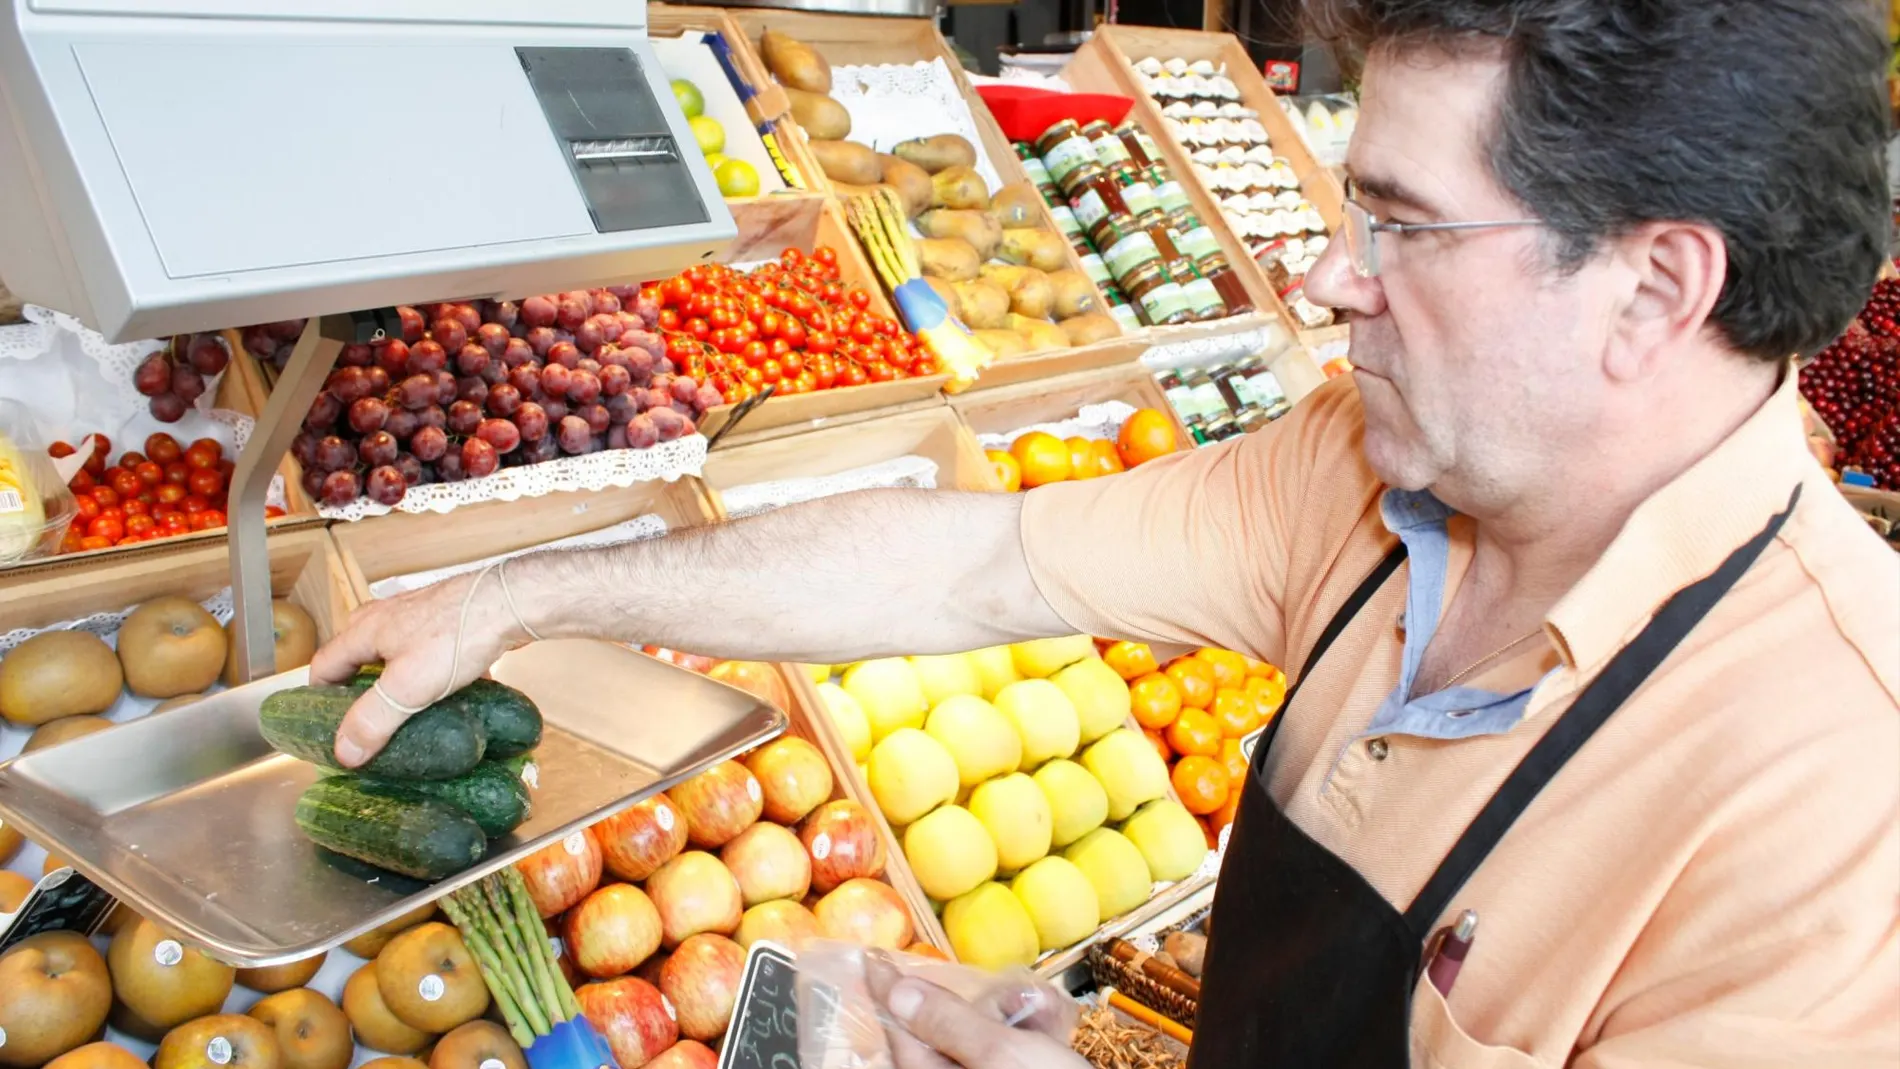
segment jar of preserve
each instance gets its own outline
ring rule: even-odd
[[[1107,218],[1126,219],[1132,220],[1132,216],[1118,186],[1106,171],[1096,168],[1094,176],[1088,180],[1086,185],[1072,191],[1070,204],[1076,219],[1085,231],[1093,235],[1097,225]]]
[[[1122,197],[1130,213],[1138,220],[1151,215],[1160,214],[1161,210],[1157,199],[1151,186],[1140,177],[1133,169],[1124,167],[1114,171],[1115,179],[1120,188]]]
[[[1238,315],[1255,310],[1254,306],[1238,276],[1230,266],[1224,255],[1217,253],[1196,262],[1196,267],[1219,294],[1229,314]]]
[[[1139,308],[1144,319],[1151,325],[1166,326],[1191,322],[1193,318],[1183,287],[1169,275],[1164,266],[1157,263],[1144,266],[1131,276],[1123,278],[1123,286]]]
[[[1229,314],[1228,308],[1216,287],[1191,263],[1182,261],[1169,267],[1171,274],[1182,286],[1190,312],[1196,321],[1210,321],[1226,318]]]
[[[1097,120],[1082,127],[1081,133],[1090,139],[1097,161],[1104,167],[1111,170],[1129,165],[1132,161],[1126,148],[1105,121]]]
[[[1059,184],[1063,193],[1072,204],[1085,191],[1093,187],[1094,183],[1107,177],[1107,172],[1091,159],[1078,164],[1067,173]]]
[[[1122,230],[1113,226],[1113,220],[1107,220],[1098,229],[1102,232],[1095,241],[1110,272],[1126,289],[1128,276],[1148,265],[1160,266],[1161,256],[1152,238],[1147,232],[1134,229]],[[1103,237],[1110,237],[1114,240],[1104,242]]]
[[[1241,428],[1232,416],[1222,416],[1207,423],[1205,429],[1205,440],[1203,444],[1214,444],[1236,436],[1242,433]]]
[[[1092,144],[1087,138],[1081,135],[1079,127],[1072,119],[1063,119],[1050,127],[1036,140],[1036,148],[1050,177],[1066,190],[1069,184],[1068,177],[1077,167],[1085,163],[1096,165]]]
[[[1158,164],[1163,160],[1163,155],[1155,143],[1139,125],[1131,121],[1124,123],[1115,129],[1115,134],[1122,143],[1132,162],[1143,169]]]
[[[1107,310],[1109,315],[1117,321],[1124,331],[1131,332],[1140,330],[1144,325],[1138,313],[1125,301],[1117,303],[1110,303]]]
[[[1047,185],[1054,186],[1054,181],[1043,162],[1032,154],[1022,158],[1022,165],[1029,179],[1039,187]]]
[[[1102,256],[1091,245],[1088,252],[1084,253],[1078,248],[1081,271],[1099,286],[1113,286],[1113,278]]]
[[[1059,232],[1072,240],[1085,234],[1085,229],[1066,202],[1050,205],[1050,214]]]
[[[1221,255],[1221,247],[1212,229],[1204,225],[1199,225],[1197,220],[1197,225],[1184,229],[1171,226],[1170,232],[1175,244],[1182,253],[1198,263],[1212,256]]]
[[[1144,170],[1145,177],[1163,211],[1170,214],[1191,209],[1191,204],[1183,187],[1163,164],[1155,163]]]

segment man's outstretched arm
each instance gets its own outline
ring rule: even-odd
[[[352,766],[375,754],[407,716],[397,706],[418,708],[481,675],[506,649],[530,637],[597,637],[657,644],[722,658],[830,663],[881,655],[954,652],[1071,631],[1036,590],[1019,535],[1023,495],[890,490],[852,493],[721,526],[684,531],[662,539],[602,549],[550,552],[513,559],[506,567],[507,598],[498,575],[474,573],[359,609],[345,629],[319,650],[310,668],[313,683],[343,683],[363,664],[384,662],[383,696],[371,691],[353,707],[339,736],[338,759]]]

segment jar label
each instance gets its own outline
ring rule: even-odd
[[[1164,211],[1170,213],[1191,207],[1190,203],[1179,181],[1169,180],[1154,185],[1153,192],[1157,201]]]
[[[1183,286],[1190,309],[1198,315],[1225,312],[1225,304],[1213,283],[1203,277],[1197,277]]]
[[[1122,196],[1131,213],[1137,217],[1146,215],[1159,210],[1159,204],[1152,188],[1146,183],[1136,181],[1122,187]]]
[[[1195,388],[1195,403],[1198,410],[1205,416],[1224,414],[1230,411],[1218,385],[1211,381]]]
[[[1105,250],[1103,255],[1108,267],[1116,278],[1126,278],[1137,269],[1146,264],[1160,263],[1160,255],[1151,237],[1144,232],[1137,231],[1126,235]]]
[[[1080,265],[1083,272],[1099,285],[1112,282],[1112,277],[1104,260],[1100,255],[1092,253],[1080,256]]]
[[[1189,306],[1183,286],[1174,282],[1164,282],[1152,288],[1142,295],[1139,300],[1151,323],[1161,323],[1181,313],[1188,311]]]
[[[1126,304],[1114,304],[1109,307],[1108,312],[1125,329],[1130,331],[1137,330],[1143,325],[1139,316],[1132,307]]]
[[[1111,168],[1132,163],[1132,158],[1126,148],[1118,138],[1109,135],[1095,139],[1093,143],[1096,159],[1105,167]]]
[[[1065,182],[1067,177],[1081,164],[1095,162],[1091,142],[1077,134],[1053,146],[1044,156],[1045,169],[1056,182]]]
[[[1187,230],[1171,231],[1171,235],[1177,247],[1182,254],[1197,262],[1210,256],[1220,254],[1219,243],[1212,230],[1205,226],[1198,226]]]
[[[1023,159],[1023,166],[1032,183],[1039,185],[1051,184],[1053,180],[1046,167],[1040,159],[1030,156]]]
[[[1052,205],[1049,210],[1059,232],[1072,236],[1083,233],[1085,228],[1078,220],[1074,212],[1066,205]]]
[[[1074,216],[1084,228],[1091,228],[1097,223],[1108,216],[1108,209],[1099,193],[1091,187],[1072,201],[1073,212]]]

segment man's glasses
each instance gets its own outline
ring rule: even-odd
[[[1385,233],[1400,235],[1430,231],[1455,231],[1542,225],[1540,220],[1483,221],[1412,224],[1381,221],[1357,202],[1357,185],[1348,180],[1344,205],[1344,236],[1350,262],[1356,275],[1361,278],[1374,278],[1380,275],[1380,260],[1376,234]]]

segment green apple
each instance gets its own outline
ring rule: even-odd
[[[1101,920],[1111,919],[1144,904],[1151,895],[1154,882],[1141,851],[1118,831],[1100,827],[1065,849],[1061,856],[1076,865],[1096,890]]]
[[[1172,881],[1182,879],[1194,872],[1208,853],[1205,835],[1200,825],[1180,803],[1164,798],[1149,802],[1125,822],[1121,829],[1125,837],[1139,849],[1155,881]]]
[[[1129,687],[1121,677],[1100,658],[1091,656],[1078,661],[1056,672],[1050,679],[1071,701],[1077,712],[1081,730],[1081,742],[1086,744],[1126,725],[1132,709]]]
[[[1016,670],[1010,646],[998,646],[976,650],[966,654],[978,674],[981,688],[981,696],[993,702],[997,694],[1006,686],[1022,678]]]
[[[1101,783],[1081,766],[1069,760],[1058,759],[1049,762],[1036,771],[1032,778],[1044,794],[1052,816],[1052,846],[1065,847],[1101,825],[1107,820],[1109,801]]]
[[[1023,676],[1029,678],[1046,678],[1062,668],[1095,653],[1093,639],[1085,634],[1064,637],[1034,640],[1015,644],[1010,647],[1016,670]]]
[[[1017,872],[1048,854],[1051,843],[1053,817],[1047,799],[1032,777],[1018,772],[979,785],[972,790],[968,809],[987,831],[995,843],[999,868],[1006,872]]]
[[[827,713],[841,736],[854,761],[863,762],[871,752],[872,736],[870,721],[857,699],[838,685],[827,681],[820,681],[816,688]]]
[[[1050,759],[1071,757],[1080,741],[1080,724],[1075,708],[1059,687],[1045,679],[1032,678],[1013,683],[1003,688],[995,700],[996,708],[1013,722],[1022,741],[1022,757],[1018,769],[1029,772]]]
[[[1012,721],[983,699],[970,694],[953,694],[936,704],[926,719],[924,730],[943,745],[957,763],[961,784],[967,788],[1018,768],[1022,755],[1022,742]]]
[[[946,901],[968,892],[993,878],[997,873],[998,854],[990,835],[983,824],[967,810],[955,805],[944,805],[913,822],[904,832],[903,845],[905,856],[925,893],[935,900]]]
[[[1040,943],[1033,921],[1019,899],[1000,883],[989,882],[947,903],[942,914],[943,923],[958,962],[987,969],[997,969],[1012,965],[1028,966],[1035,962]]]
[[[1081,765],[1100,782],[1109,799],[1107,818],[1112,821],[1124,820],[1143,804],[1166,795],[1169,784],[1168,768],[1150,742],[1138,731],[1125,728],[1110,733],[1087,748],[1081,758]]]
[[[1046,857],[1037,861],[1015,877],[1009,887],[1025,908],[1037,932],[1041,949],[1047,951],[1066,947],[1087,938],[1100,925],[1100,906],[1094,886],[1078,866],[1062,857]]]
[[[875,745],[867,763],[869,787],[886,819],[896,826],[907,825],[954,798],[959,787],[956,763],[942,745],[921,730],[907,727],[896,730]]]
[[[843,674],[842,688],[857,700],[868,718],[873,742],[881,740],[901,727],[922,728],[929,707],[913,668],[903,658],[885,658],[856,663]]]
[[[913,656],[908,659],[916,672],[928,703],[934,707],[949,696],[960,694],[982,696],[982,685],[975,666],[968,653],[937,656]]]

